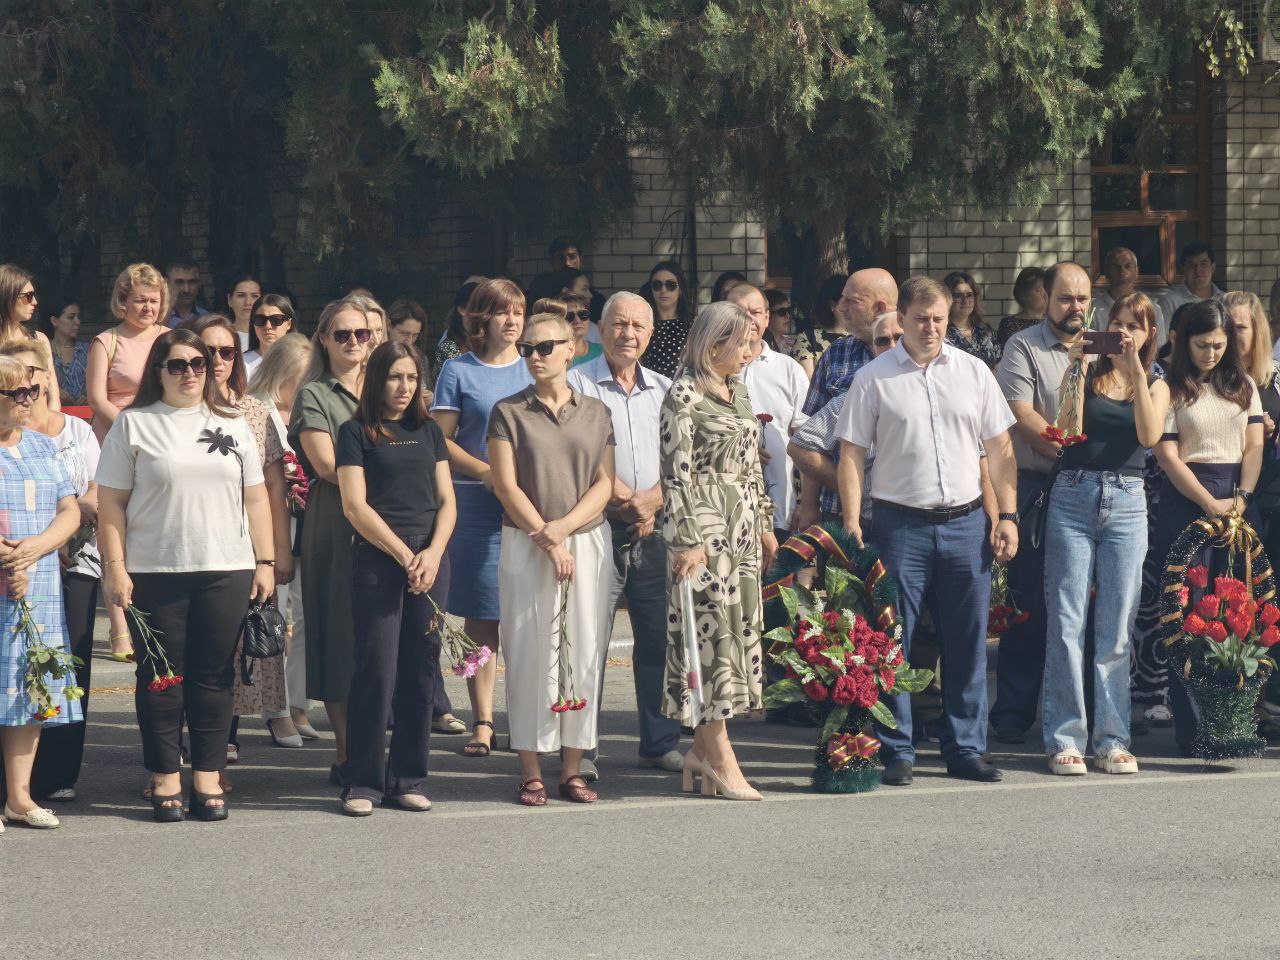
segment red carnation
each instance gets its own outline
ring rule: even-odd
[[[1025,611],[1018,611],[1013,617],[1013,624],[1021,624],[1027,622],[1030,618],[1030,614]]]
[[[1198,565],[1187,569],[1185,576],[1186,581],[1198,589],[1203,589],[1208,586],[1209,574],[1208,568],[1204,565]]]
[[[1191,635],[1196,636],[1201,636],[1205,635],[1206,629],[1206,622],[1198,613],[1192,612],[1185,617],[1183,625],[1185,631]]]
[[[1207,623],[1204,635],[1214,642],[1219,643],[1225,642],[1227,635],[1227,627],[1220,621],[1214,620]]]
[[[823,615],[824,622],[829,626],[836,626],[839,620],[839,614],[834,611],[826,611]]]
[[[762,425],[770,423],[774,420],[773,416],[767,413],[761,413],[754,416]]]
[[[791,664],[786,664],[784,667],[784,674],[787,679],[797,679],[799,675]]]
[[[808,698],[816,702],[821,702],[828,699],[829,692],[825,684],[817,680],[812,680],[803,684],[803,690]]]
[[[1269,603],[1260,608],[1259,619],[1263,625],[1268,627],[1280,622],[1280,609],[1273,604]]]
[[[891,691],[894,687],[896,683],[896,672],[889,668],[882,668],[879,672],[880,683],[886,692]]]
[[[1198,613],[1206,620],[1213,620],[1218,617],[1220,608],[1220,601],[1217,595],[1211,594],[1206,594],[1197,602],[1194,609]]]
[[[869,678],[858,684],[854,702],[859,708],[870,709],[879,701],[880,695],[879,688],[873,679]]]
[[[845,674],[838,678],[831,691],[831,698],[834,703],[841,706],[848,706],[853,704],[858,690],[857,682],[851,674]]]
[[[1261,634],[1258,641],[1263,646],[1269,648],[1280,642],[1280,630],[1275,626],[1268,626]]]
[[[1232,598],[1229,602],[1229,609],[1247,616],[1252,617],[1257,614],[1259,607],[1256,601],[1247,597],[1242,598]]]

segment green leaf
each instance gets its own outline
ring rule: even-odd
[[[787,704],[801,701],[806,699],[800,680],[789,678],[771,684],[764,692],[764,706],[770,709]]]
[[[848,706],[834,706],[827,718],[822,731],[820,742],[824,744],[839,731],[846,721],[848,713]]]
[[[924,690],[932,681],[934,674],[932,670],[926,669],[914,669],[904,665],[896,670],[896,680],[893,693],[918,693]]]
[[[889,729],[897,729],[897,723],[884,700],[878,700],[876,704],[870,708],[870,712],[873,718],[883,726]]]
[[[793,637],[792,628],[787,626],[779,626],[765,633],[763,639],[767,641],[764,645],[766,650],[776,641],[787,643],[793,642]]]
[[[797,597],[799,615],[814,622],[819,622],[824,609],[823,605],[815,593],[807,588],[797,585],[795,592]]]
[[[832,564],[828,564],[825,571],[824,584],[830,609],[838,609],[838,604],[843,594],[851,582],[855,579],[852,574]]]
[[[798,602],[796,591],[790,587],[782,587],[779,591],[779,596],[788,614],[789,623],[793,625],[797,622],[798,616]]]

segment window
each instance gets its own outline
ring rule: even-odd
[[[1092,158],[1092,266],[1095,276],[1101,275],[1107,253],[1116,246],[1126,246],[1136,254],[1142,283],[1173,283],[1177,274],[1179,249],[1195,240],[1210,240],[1210,124],[1208,90],[1198,60],[1175,71],[1168,97],[1169,137],[1160,149],[1158,165],[1144,171],[1138,162],[1139,147],[1133,124],[1119,123]]]

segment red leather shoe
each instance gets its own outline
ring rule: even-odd
[[[519,793],[519,800],[521,804],[528,806],[541,806],[546,804],[547,800],[545,785],[540,778],[531,778],[521,783]],[[536,787],[532,786],[537,783]]]
[[[575,775],[568,780],[560,783],[558,788],[561,796],[575,803],[594,803],[598,798],[598,794],[587,786],[584,778],[580,775]]]

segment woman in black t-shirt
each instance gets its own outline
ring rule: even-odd
[[[420,353],[413,346],[392,341],[377,348],[369,360],[356,416],[339,429],[336,465],[344,513],[357,531],[353,551],[352,605],[355,634],[355,665],[348,704],[348,758],[343,767],[342,811],[353,816],[371,815],[375,803],[386,801],[411,811],[426,811],[431,805],[425,794],[433,697],[441,645],[438,631],[428,630],[434,611],[427,593],[436,581],[457,516],[444,436],[427,411]],[[394,711],[395,720],[389,764],[385,757],[385,730]]]

